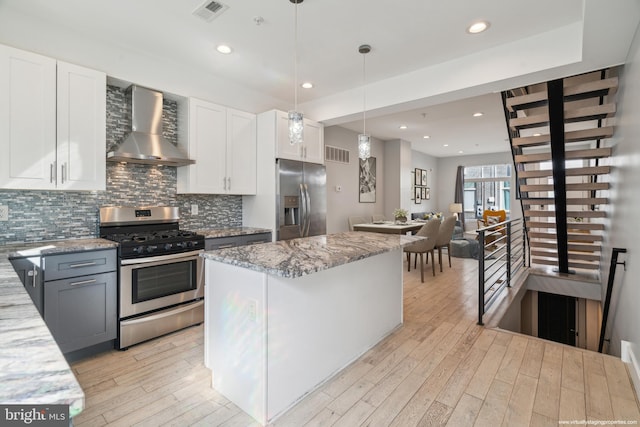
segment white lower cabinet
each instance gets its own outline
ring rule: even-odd
[[[256,193],[256,115],[224,107],[206,101],[190,98],[188,108],[188,132],[180,136],[180,145],[196,163],[178,168],[178,180],[177,189],[179,193],[252,195]]]
[[[0,188],[51,190],[55,189],[78,190],[104,190],[106,185],[105,168],[106,134],[106,77],[105,73],[62,62],[40,55],[0,45],[0,149],[4,155],[0,157]]]

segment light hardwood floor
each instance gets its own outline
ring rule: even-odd
[[[557,426],[560,421],[603,420],[640,421],[640,411],[625,365],[616,358],[508,332],[476,326],[477,273],[475,260],[453,258],[453,267],[435,275],[425,274],[425,283],[420,282],[419,269],[407,273],[405,260],[404,325],[275,421],[274,426],[414,426],[418,425],[483,426]],[[125,352],[114,351],[74,363],[72,367],[86,395],[85,409],[75,420],[75,426],[252,426],[258,424],[210,387],[210,371],[203,366],[203,326],[197,326],[131,348]]]

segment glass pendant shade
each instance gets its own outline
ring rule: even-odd
[[[303,114],[299,112],[295,111],[288,111],[289,135],[290,145],[298,144],[302,143],[304,139],[304,129]]]
[[[369,158],[371,154],[371,149],[370,136],[366,134],[358,134],[358,151],[360,159],[365,160]]]

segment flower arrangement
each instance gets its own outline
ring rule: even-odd
[[[408,215],[408,211],[405,209],[399,208],[394,210],[393,214],[396,221],[405,222],[407,221]]]

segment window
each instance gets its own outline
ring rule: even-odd
[[[489,165],[465,167],[464,172],[464,194],[465,220],[470,220],[481,217],[484,210],[506,210],[509,217],[510,207],[510,193],[511,173],[512,167],[508,164],[501,164],[497,165]]]

